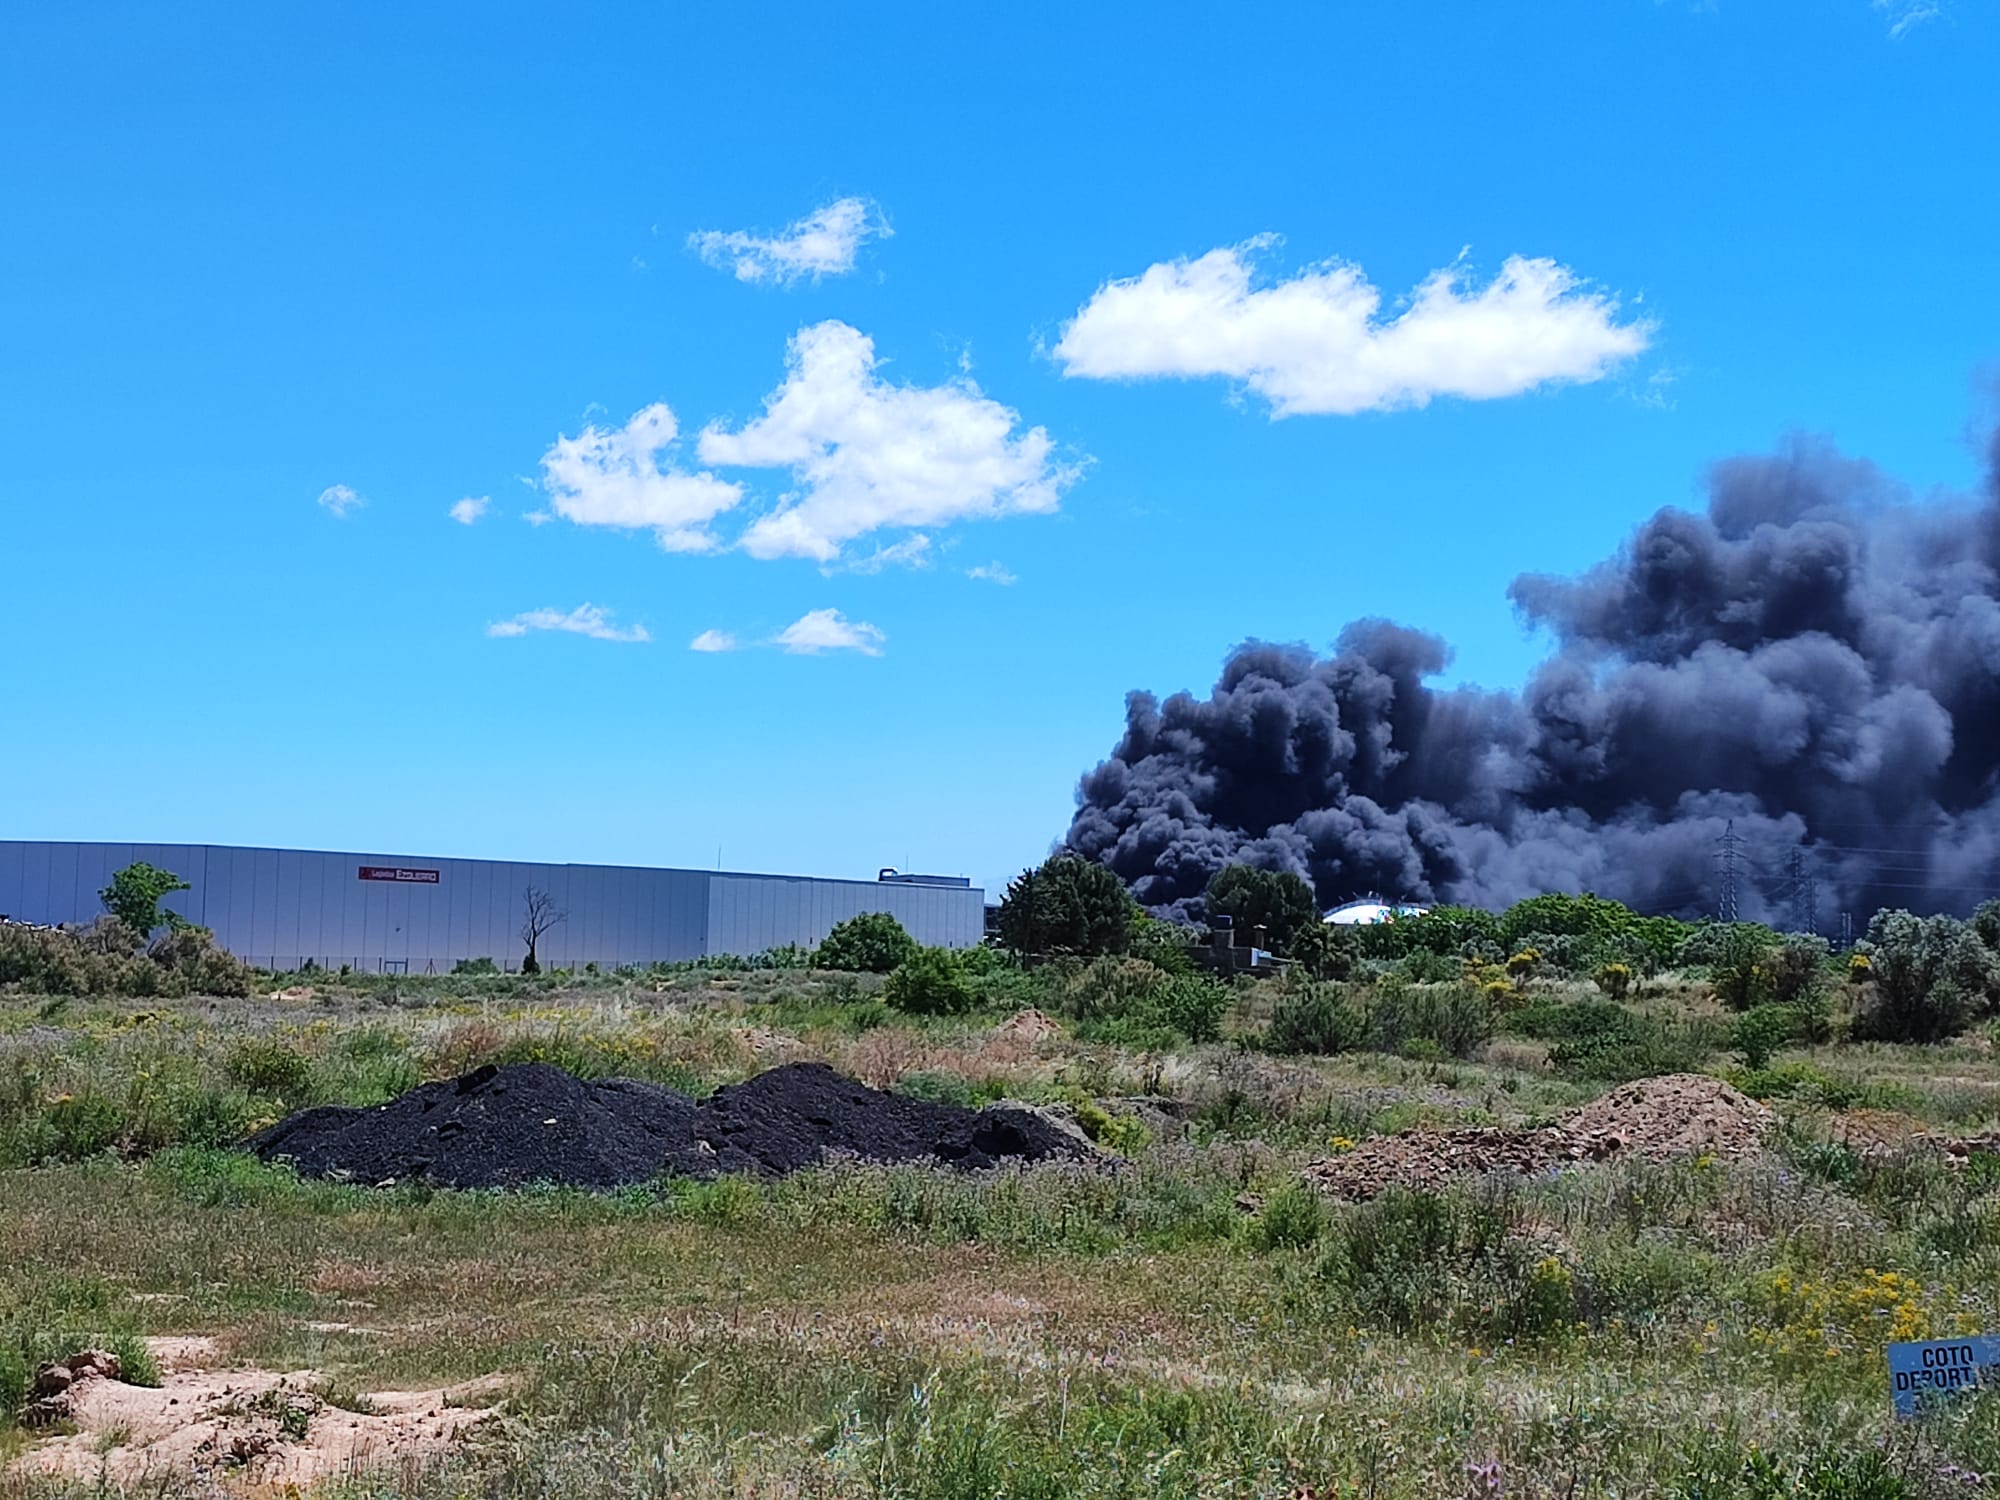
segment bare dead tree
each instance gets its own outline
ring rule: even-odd
[[[522,973],[538,973],[540,969],[537,951],[539,939],[553,927],[567,920],[567,912],[557,906],[552,896],[545,890],[530,884],[524,892],[524,914],[520,935],[528,948],[522,967]]]

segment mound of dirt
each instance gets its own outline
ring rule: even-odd
[[[1621,1086],[1542,1130],[1461,1129],[1455,1130],[1418,1129],[1364,1140],[1351,1152],[1312,1163],[1303,1171],[1307,1180],[1332,1196],[1363,1201],[1389,1188],[1434,1189],[1459,1176],[1494,1174],[1531,1176],[1578,1165],[1635,1157],[1653,1161],[1705,1156],[1734,1161],[1755,1154],[1776,1118],[1769,1109],[1719,1080],[1701,1075],[1668,1075]]]
[[[776,1068],[696,1102],[672,1090],[626,1079],[582,1080],[546,1064],[487,1066],[449,1082],[426,1084],[377,1109],[322,1107],[299,1112],[251,1138],[246,1147],[265,1161],[288,1160],[304,1175],[383,1185],[409,1180],[460,1188],[512,1187],[538,1181],[602,1189],[643,1182],[665,1175],[707,1178],[730,1172],[780,1175],[843,1157],[886,1163],[929,1162],[967,1170],[1054,1158],[1081,1159],[1095,1154],[1047,1120],[1022,1110],[997,1107],[974,1111],[874,1090],[815,1062]]]
[[[1704,1075],[1676,1073],[1622,1085],[1566,1116],[1557,1128],[1606,1145],[1603,1156],[1635,1155],[1655,1161],[1704,1156],[1734,1161],[1756,1153],[1777,1118],[1771,1110],[1721,1080]]]

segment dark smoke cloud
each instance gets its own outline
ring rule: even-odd
[[[1213,871],[1234,860],[1302,873],[1327,905],[1362,893],[1497,906],[1542,891],[1596,891],[1647,909],[1691,914],[1715,909],[1718,843],[1731,821],[1742,840],[1742,914],[1786,918],[1793,851],[1806,851],[1824,927],[1843,909],[1860,921],[1879,904],[1962,911],[2000,888],[2000,432],[1985,495],[1917,501],[1871,465],[1804,440],[1775,456],[1731,459],[1712,468],[1706,515],[1665,508],[1640,527],[1620,555],[1575,578],[1523,575],[1509,592],[1525,619],[1550,629],[1558,646],[1518,693],[1427,687],[1449,658],[1440,638],[1377,619],[1350,624],[1326,658],[1301,647],[1250,641],[1231,653],[1210,696],[1130,694],[1124,734],[1109,759],[1083,778],[1067,845],[1116,869],[1151,909],[1190,912]]]

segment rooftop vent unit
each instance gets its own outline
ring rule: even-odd
[[[970,877],[902,873],[891,867],[883,867],[878,874],[878,882],[885,883],[966,889],[971,887]]]

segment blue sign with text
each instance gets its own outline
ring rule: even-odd
[[[2000,1385],[2000,1336],[1974,1336],[1969,1338],[1890,1344],[1886,1350],[1895,1412],[1900,1417],[1917,1416],[1926,1405],[1988,1383]]]

